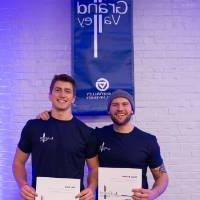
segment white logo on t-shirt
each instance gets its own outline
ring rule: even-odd
[[[45,132],[44,132],[42,137],[40,137],[40,141],[44,143],[48,141],[49,140],[53,140],[53,137],[47,137],[45,136]]]
[[[99,150],[100,148],[100,152],[106,151],[106,150],[110,151],[112,149],[110,148],[105,146],[105,145],[104,141],[101,146],[100,144]]]

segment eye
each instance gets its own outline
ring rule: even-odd
[[[113,107],[117,107],[119,105],[117,103],[113,103],[111,104]]]
[[[72,93],[72,90],[69,89],[65,89],[65,93],[70,94]]]
[[[54,91],[56,92],[60,92],[62,90],[59,88],[55,88]]]

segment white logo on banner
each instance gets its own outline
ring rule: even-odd
[[[106,91],[109,87],[109,81],[107,79],[103,78],[99,78],[96,82],[96,86],[97,90],[102,91]]]
[[[85,4],[78,1],[77,4],[77,13],[79,16],[77,19],[79,24],[82,28],[93,25],[94,31],[94,58],[98,58],[98,34],[104,33],[103,32],[103,25],[113,25],[117,26],[118,25],[121,18],[121,15],[125,15],[128,11],[128,6],[127,2],[123,0],[119,0],[114,3],[112,2],[107,1],[103,2],[103,0],[93,0],[94,3]],[[91,13],[95,13],[93,17],[90,16]]]

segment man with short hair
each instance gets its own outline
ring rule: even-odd
[[[101,167],[132,168],[137,168],[142,169],[142,188],[133,188],[133,193],[132,200],[154,200],[164,192],[167,187],[168,183],[168,176],[164,166],[163,159],[161,158],[159,145],[158,145],[156,137],[139,129],[131,122],[131,118],[134,113],[135,108],[133,98],[129,93],[123,90],[117,90],[113,92],[108,100],[107,109],[110,116],[113,122],[113,124],[106,126],[102,128],[97,128],[96,133],[98,137],[99,149],[99,163]],[[147,170],[148,166],[150,169],[152,174],[155,181],[152,188],[148,190],[147,175]]]
[[[92,129],[87,126],[82,122],[72,115],[72,105],[75,100],[76,83],[72,77],[65,74],[61,74],[59,75],[55,75],[50,85],[49,98],[52,104],[52,108],[49,120],[44,121],[40,119],[29,120],[22,131],[20,140],[18,145],[13,163],[13,172],[17,182],[21,191],[21,196],[26,200],[34,200],[37,195],[35,190],[36,186],[36,177],[42,177],[69,178],[81,179],[81,192],[75,197],[81,200],[93,200],[97,185],[97,172],[98,168],[97,149],[97,145],[96,136],[92,133]],[[25,168],[25,164],[31,154],[32,158],[32,185],[31,187],[27,181],[27,173]],[[89,169],[88,180],[88,185],[86,189],[84,189],[83,182],[84,168],[85,162],[86,161]]]

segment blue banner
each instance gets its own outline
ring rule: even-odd
[[[133,73],[134,69],[133,64],[133,33],[132,28],[133,26],[132,21],[133,17],[132,0],[72,0],[72,74],[77,83],[76,103],[73,111],[75,114],[84,115],[107,114],[106,105],[107,99],[115,89],[123,89],[134,95],[133,78]]]

